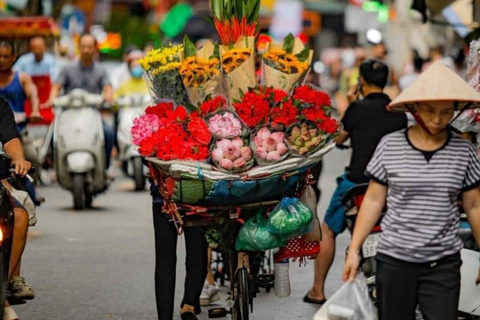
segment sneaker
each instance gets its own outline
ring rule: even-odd
[[[13,277],[9,283],[7,289],[7,297],[10,299],[27,300],[31,300],[35,298],[35,294],[31,286],[26,283],[24,278],[19,276],[15,277]]]
[[[219,290],[218,286],[216,284],[214,285],[209,285],[208,282],[205,282],[202,292],[200,296],[200,305],[203,306],[207,306],[219,300],[220,299]]]

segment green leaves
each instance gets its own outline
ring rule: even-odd
[[[290,34],[286,36],[284,40],[283,49],[288,53],[292,53],[295,41],[295,39],[292,33],[290,33]]]
[[[298,59],[300,62],[304,62],[309,58],[310,54],[310,50],[307,46],[306,48],[302,50],[302,51],[295,55]]]
[[[196,48],[192,41],[191,41],[187,35],[185,35],[183,41],[184,49],[184,53],[186,58],[191,57],[195,57],[196,55]]]
[[[258,21],[259,15],[260,6],[261,0],[211,0],[212,11],[215,17],[216,18],[221,21],[230,21],[234,17],[240,20],[245,17],[248,23],[249,23]]]
[[[218,43],[215,43],[214,50],[213,54],[208,58],[211,59],[215,59],[215,58],[220,60],[220,56],[219,47]]]

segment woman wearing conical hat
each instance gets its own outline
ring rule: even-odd
[[[415,320],[415,309],[418,304],[426,319],[441,320],[457,320],[457,315],[460,286],[460,251],[463,246],[458,234],[459,222],[457,198],[460,193],[476,241],[480,246],[480,166],[474,147],[466,140],[452,133],[448,126],[456,110],[461,111],[467,108],[480,108],[480,95],[455,73],[439,62],[434,64],[422,74],[387,107],[392,111],[401,112],[410,111],[419,123],[406,129],[385,136],[379,144],[366,172],[371,178],[366,195],[360,210],[344,269],[343,281],[353,280],[359,266],[362,244],[380,217],[385,204],[388,210],[382,221],[382,231],[377,250],[377,271],[376,278],[379,320]]]

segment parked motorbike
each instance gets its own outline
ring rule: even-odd
[[[79,210],[91,207],[94,196],[108,189],[108,180],[106,174],[106,163],[102,117],[100,110],[103,104],[103,96],[94,94],[90,94],[80,89],[75,89],[68,94],[57,98],[54,102],[56,116],[54,130],[54,161],[58,182],[63,188],[72,192],[74,209]]]
[[[147,167],[143,165],[141,157],[133,143],[131,136],[130,131],[134,118],[138,117],[150,103],[150,98],[151,97],[139,94],[135,94],[122,97],[119,98],[117,102],[120,107],[118,115],[117,139],[119,148],[119,158],[122,162],[122,167],[125,174],[133,179],[135,183],[135,190],[140,191],[145,189]]]

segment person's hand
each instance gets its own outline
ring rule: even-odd
[[[349,282],[354,280],[358,269],[360,264],[360,255],[358,251],[354,250],[349,250],[347,255],[346,260],[343,271],[343,275],[342,278],[344,282],[349,281]]]
[[[52,99],[51,101],[50,99],[45,102],[40,104],[39,107],[41,109],[51,108],[53,105]]]
[[[31,112],[30,116],[29,117],[30,121],[33,123],[35,123],[41,121],[43,118],[40,113],[41,112],[35,111],[37,112]]]
[[[14,166],[15,170],[15,174],[23,177],[27,175],[28,171],[30,170],[32,166],[30,162],[25,160],[14,160],[16,161],[12,161],[12,163]]]
[[[347,98],[349,103],[350,103],[354,102],[358,100],[360,95],[360,91],[359,91],[357,86],[351,86],[347,92]]]
[[[480,284],[480,267],[478,273],[475,283],[477,286]]]

